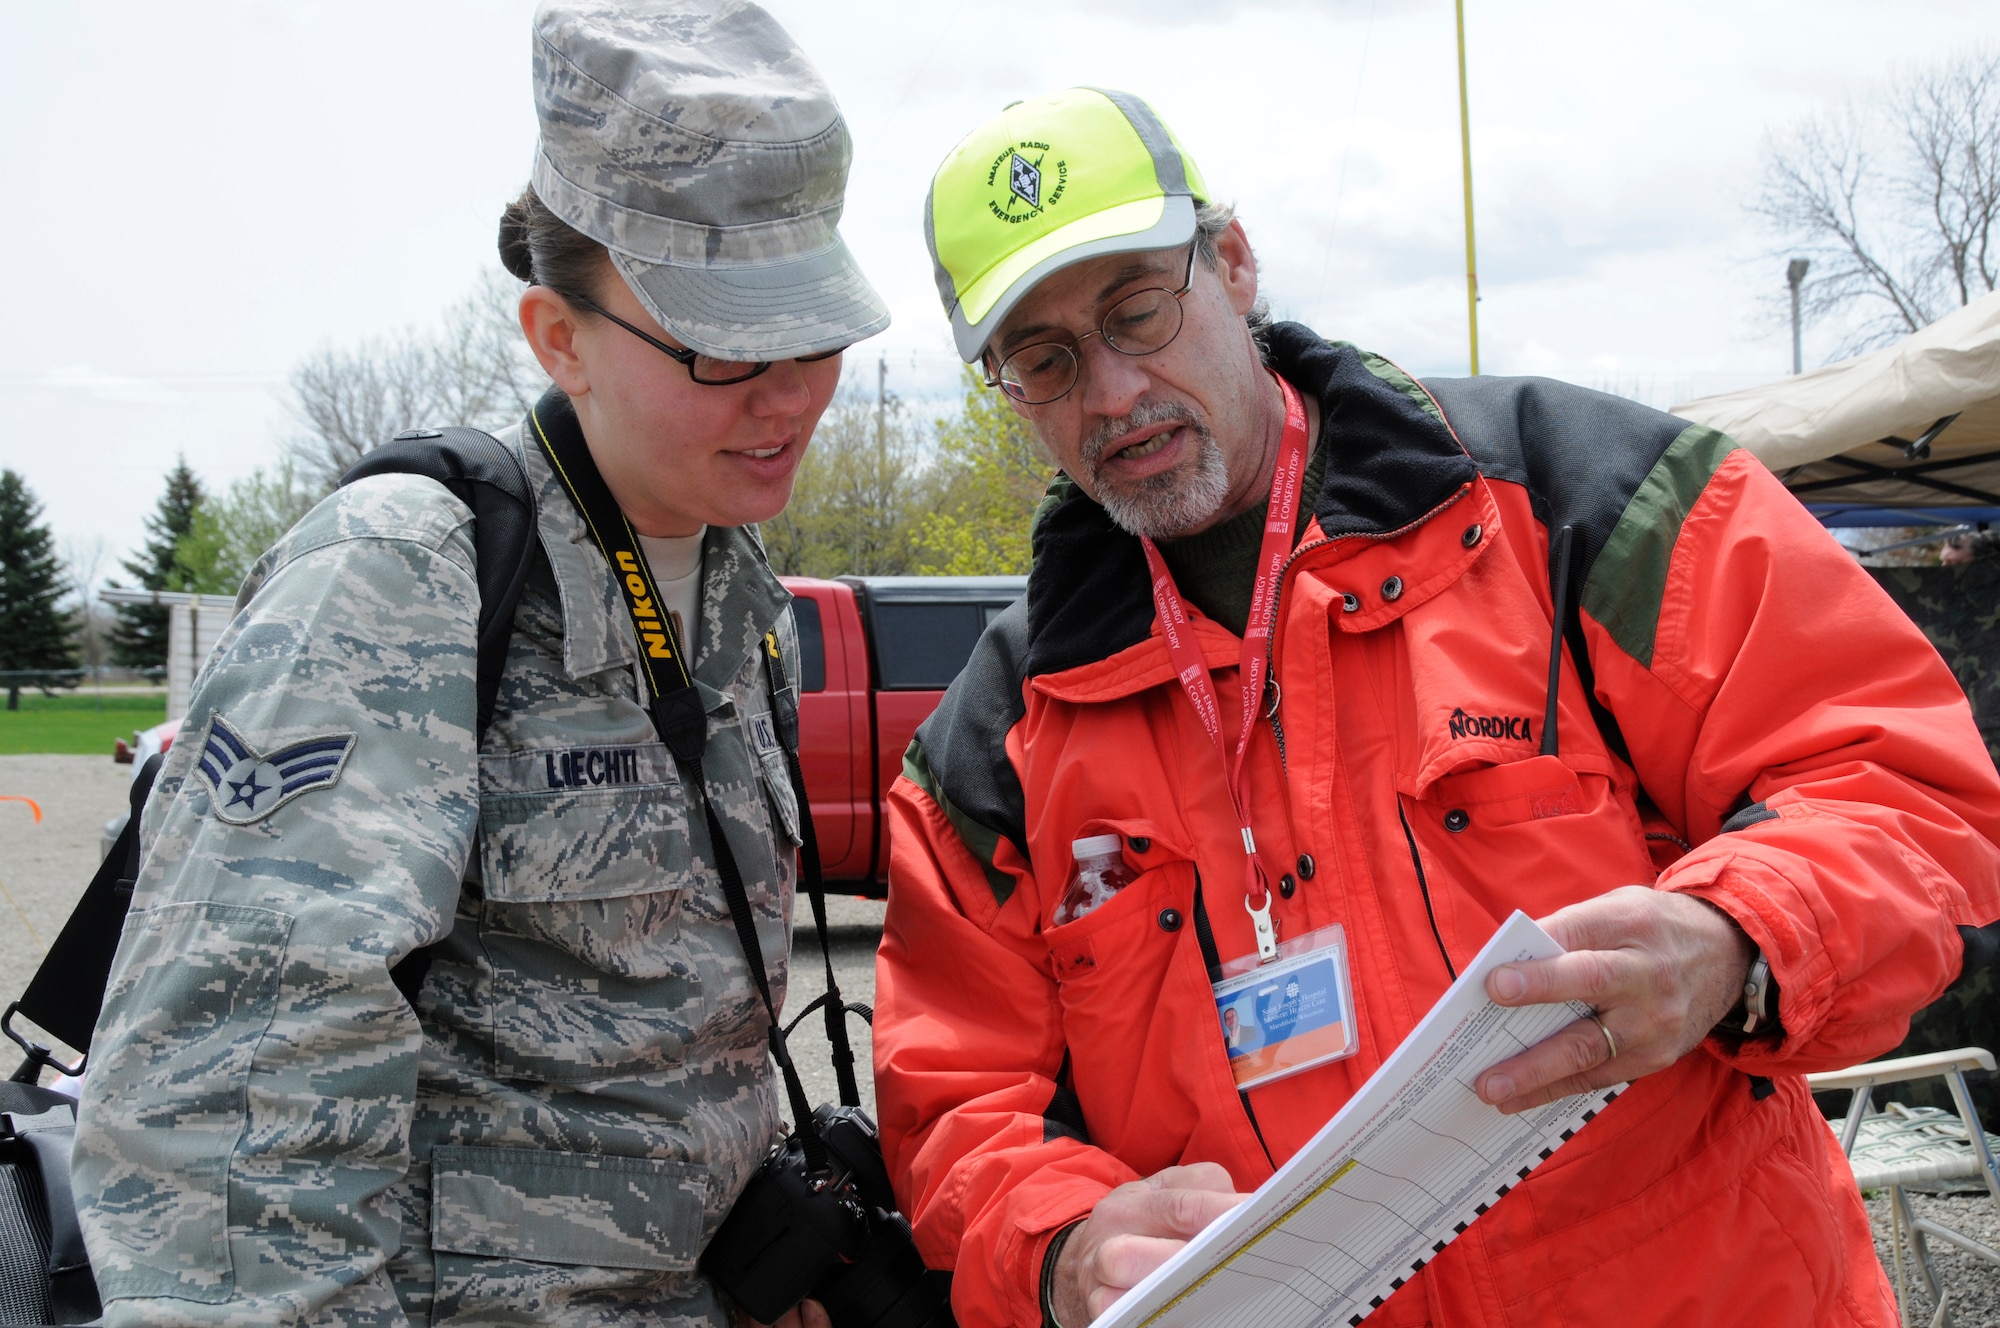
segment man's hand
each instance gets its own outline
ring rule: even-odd
[[[1062,1328],[1083,1328],[1210,1223],[1250,1197],[1235,1190],[1227,1171],[1217,1163],[1172,1167],[1112,1190],[1071,1234],[1058,1257],[1052,1299]]]
[[[1518,1006],[1580,1000],[1597,1009],[1597,1020],[1582,1019],[1523,1053],[1492,1067],[1476,1081],[1479,1097],[1512,1114],[1567,1096],[1637,1078],[1671,1065],[1699,1043],[1739,999],[1753,954],[1752,942],[1726,914],[1695,897],[1631,885],[1556,912],[1539,922],[1569,953],[1554,959],[1501,966],[1487,980],[1488,995],[1500,1006]]]

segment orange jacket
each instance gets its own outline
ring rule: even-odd
[[[1769,959],[1780,987],[1783,1039],[1705,1045],[1636,1084],[1382,1307],[1380,1324],[1891,1324],[1895,1317],[1853,1182],[1798,1075],[1883,1053],[1959,970],[1959,925],[1996,917],[2000,786],[1958,685],[1926,640],[1760,464],[1716,433],[1612,398],[1538,380],[1471,380],[1420,387],[1380,359],[1281,325],[1274,367],[1321,400],[1328,476],[1284,578],[1272,649],[1277,701],[1248,758],[1249,801],[1267,864],[1289,864],[1274,914],[1284,936],[1339,922],[1348,936],[1361,1049],[1354,1057],[1239,1095],[1228,1072],[1200,931],[1224,959],[1254,951],[1223,768],[1172,676],[1138,546],[1075,489],[1044,512],[1026,607],[998,622],[914,745],[891,796],[894,842],[874,1041],[883,1148],[926,1259],[956,1269],[954,1309],[965,1328],[1038,1323],[1038,1270],[1049,1237],[1117,1185],[1173,1164],[1210,1159],[1250,1190],[1301,1146],[1391,1051],[1513,908],[1537,916],[1632,881],[1699,895],[1734,917]],[[1117,831],[1138,880],[1083,920],[1052,926],[1074,837]],[[1581,609],[1559,682],[1558,756],[1539,755],[1552,624],[1551,528],[1575,527]],[[1239,639],[1208,619],[1195,621],[1233,736]]]

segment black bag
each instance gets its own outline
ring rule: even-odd
[[[55,1091],[11,1081],[0,1084],[0,1324],[82,1324],[98,1318],[101,1308],[76,1217],[68,1176],[69,1154],[75,1128],[75,1101]]]

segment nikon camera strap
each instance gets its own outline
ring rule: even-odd
[[[824,1145],[812,1125],[813,1110],[788,1051],[775,1006],[747,892],[730,842],[708,794],[703,769],[707,719],[681,643],[676,637],[640,543],[594,463],[569,400],[553,388],[530,411],[529,418],[541,447],[616,577],[639,644],[638,658],[648,687],[652,722],[675,762],[690,801],[700,803],[712,844],[717,868],[738,936],[767,1013],[770,1048],[782,1074],[810,1170],[817,1174],[828,1167]],[[803,786],[794,784],[802,825],[811,814]],[[816,916],[823,916],[815,851],[812,864]],[[848,1068],[842,1088],[844,1097],[853,1072]],[[828,954],[828,979],[832,991],[832,965]],[[836,1050],[845,1050],[844,1028]]]

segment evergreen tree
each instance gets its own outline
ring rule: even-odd
[[[260,469],[203,500],[190,529],[177,546],[175,560],[184,588],[206,595],[235,596],[254,563],[315,505],[322,495],[300,479],[294,462],[286,456],[271,470]]]
[[[146,518],[147,543],[137,556],[121,564],[147,590],[179,590],[188,588],[186,576],[175,555],[181,541],[192,528],[205,497],[200,483],[182,457],[167,477],[166,488],[153,515]],[[118,619],[111,632],[113,662],[130,667],[154,667],[164,665],[167,655],[169,610],[161,605],[118,606]]]
[[[53,535],[41,521],[43,510],[19,474],[10,469],[0,471],[0,670],[71,669],[76,662],[69,615],[57,607],[66,590],[61,562],[55,553]]]

